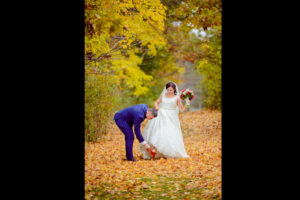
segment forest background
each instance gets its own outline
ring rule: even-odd
[[[163,88],[168,81],[179,83],[179,89],[184,89],[187,82],[201,80],[194,84],[194,90],[197,97],[192,102],[191,108],[203,109],[220,110],[222,106],[221,97],[221,48],[222,6],[220,0],[128,0],[85,0],[85,141],[96,141],[106,134],[109,128],[108,123],[112,121],[114,113],[123,108],[143,102],[152,108],[155,101],[161,93]],[[191,81],[187,74],[200,77]]]

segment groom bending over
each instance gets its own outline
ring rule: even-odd
[[[151,151],[151,149],[142,136],[140,129],[140,125],[145,119],[146,117],[149,121],[150,120],[157,116],[157,110],[153,108],[148,109],[148,106],[145,104],[139,104],[121,110],[117,112],[114,116],[114,118],[115,122],[125,136],[126,148],[126,156],[127,160],[131,161],[135,161],[132,151],[134,138],[133,129],[132,131],[133,124],[134,126],[134,130],[136,137],[139,141],[148,151]]]

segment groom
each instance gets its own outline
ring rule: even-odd
[[[141,134],[140,127],[140,125],[145,119],[146,118],[150,120],[157,116],[157,110],[153,108],[148,109],[148,106],[145,104],[139,104],[121,110],[117,112],[114,116],[114,118],[115,122],[125,136],[126,148],[126,157],[128,161],[135,161],[132,151],[134,138],[133,129],[132,131],[133,124],[134,126],[134,130],[136,137],[139,141],[148,151],[151,151],[151,149],[144,139]]]

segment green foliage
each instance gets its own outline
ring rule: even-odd
[[[164,30],[165,8],[159,0],[146,1],[142,0],[119,0],[115,1],[105,0],[87,0],[85,3],[85,92],[85,124],[86,140],[91,141],[95,141],[101,134],[105,134],[107,130],[107,122],[112,118],[115,111],[125,105],[132,105],[133,99],[146,94],[150,91],[148,85],[153,79],[153,77],[141,70],[139,66],[143,61],[143,56],[136,55],[140,53],[144,55],[157,56],[156,49],[166,45],[165,38],[160,34]]]
[[[221,82],[222,84],[221,76],[222,72],[221,67],[221,38],[216,35],[212,40],[202,45],[202,48],[205,53],[205,56],[200,60],[198,62],[196,66],[200,73],[204,75],[204,77],[202,81],[203,85],[202,84],[205,95],[204,106],[209,108],[218,109],[220,110],[222,105],[221,98],[222,100],[222,91]]]
[[[144,59],[140,67],[142,70],[153,77],[153,80],[148,85],[150,92],[144,95],[139,96],[135,101],[135,103],[145,103],[149,105],[147,106],[154,107],[154,101],[158,99],[161,93],[167,82],[173,81],[179,84],[181,80],[180,80],[179,76],[184,72],[184,68],[176,64],[176,60],[173,54],[169,50],[167,47],[163,48],[157,49],[157,56],[153,56],[145,55]]]
[[[118,101],[117,95],[114,94],[116,90],[116,86],[113,84],[113,80],[111,75],[107,74],[99,75],[95,73],[86,73],[85,76],[85,141],[95,141],[107,132],[107,124],[112,118],[111,112],[112,113],[116,105],[118,105]]]
[[[141,0],[85,0],[85,136],[87,141],[94,141],[107,131],[107,123],[112,119],[115,112],[120,109],[139,103],[146,103],[149,107],[153,107],[154,102],[159,96],[163,88],[168,81],[181,82],[179,76],[185,69],[175,63],[177,59],[182,59],[197,63],[197,68],[205,77],[203,85],[206,96],[206,107],[221,108],[220,98],[221,90],[221,55],[220,51],[221,9],[221,0],[204,1],[192,0],[153,0],[149,1]],[[188,33],[195,28],[212,32],[213,37],[201,40]],[[177,27],[172,26],[173,21],[180,21],[181,25]]]
[[[173,53],[176,58],[195,63],[195,67],[204,78],[202,81],[201,87],[204,94],[204,107],[217,109],[221,109],[221,27],[222,23],[221,18],[222,6],[220,0],[198,1],[200,0],[163,0],[164,5],[168,7],[166,14],[167,15],[166,26],[168,39],[172,41],[173,47]],[[194,29],[200,31],[204,31],[208,34],[203,37],[196,36],[190,32]],[[172,22],[180,22],[179,26],[174,27]]]

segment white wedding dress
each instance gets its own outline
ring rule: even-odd
[[[176,103],[178,96],[170,98],[166,97],[164,93],[162,96],[162,102],[160,103],[157,117],[149,121],[144,130],[143,137],[145,141],[149,144],[152,149],[155,148],[159,153],[154,157],[157,158],[161,157],[180,158],[186,158],[190,157],[187,154],[184,146],[180,123],[178,113],[179,115],[179,110]],[[142,145],[140,145],[139,148],[143,155],[143,159],[150,159],[151,157],[149,153],[144,149]]]

